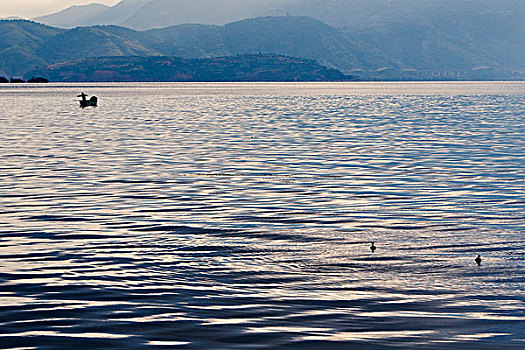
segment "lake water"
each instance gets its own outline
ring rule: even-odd
[[[521,349],[525,345],[525,83],[155,84],[100,84],[0,85],[0,348],[47,349],[68,348],[151,348],[248,349],[271,348],[406,348],[423,349],[478,348]],[[82,91],[99,97],[99,108],[80,109],[74,98]],[[479,253],[483,260],[480,267],[473,261]],[[378,248],[373,254],[369,248],[373,241]]]

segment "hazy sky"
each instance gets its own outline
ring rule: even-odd
[[[0,0],[0,17],[15,16],[27,18],[53,13],[73,5],[83,5],[93,3],[100,3],[108,5],[113,5],[119,2],[119,0]]]

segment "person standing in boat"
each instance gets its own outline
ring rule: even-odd
[[[80,97],[82,98],[81,103],[88,105],[87,104],[87,98],[86,100],[87,95],[82,92],[81,93],[81,94],[76,97]]]

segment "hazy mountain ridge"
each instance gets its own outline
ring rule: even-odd
[[[104,15],[110,7],[102,4],[91,4],[82,6],[76,5],[70,7],[57,13],[45,16],[37,17],[33,19],[34,21],[61,28],[71,28],[79,26],[87,26],[92,25],[97,22],[97,18]]]
[[[313,18],[287,16],[289,17],[266,17],[240,21],[223,26],[207,25],[182,25],[146,31],[139,31],[117,26],[103,26],[81,27],[68,30],[57,30],[56,35],[44,38],[38,47],[31,46],[30,50],[36,58],[49,64],[79,60],[93,57],[116,56],[178,56],[192,58],[198,58],[235,55],[248,53],[253,54],[261,53],[275,54],[319,60],[322,64],[347,71],[355,69],[368,70],[388,65],[398,67],[397,63],[373,48],[351,39],[341,30],[333,28]],[[24,21],[17,21],[21,28],[34,25]]]
[[[106,8],[104,13],[92,18],[92,23],[77,23],[75,17],[64,11],[34,19],[50,25],[57,25],[52,21],[57,21],[59,17],[63,17],[62,22],[68,21],[70,28],[80,25],[112,24],[121,25],[140,30],[165,27],[173,25],[192,23],[222,25],[244,19],[265,16],[282,16],[289,15],[314,17],[334,27],[358,27],[395,22],[396,23],[410,23],[428,26],[446,23],[453,30],[455,21],[461,21],[484,14],[493,14],[523,10],[523,0],[435,0],[429,1],[413,0],[252,0],[123,0],[114,6]]]
[[[159,52],[148,48],[143,42],[141,34],[127,28],[110,26],[108,27],[95,26],[93,27],[80,27],[58,34],[41,45],[36,52],[41,57],[50,63],[64,62],[92,57],[115,56],[135,56],[133,55],[146,56],[159,55]]]
[[[287,16],[283,17],[263,17],[231,23],[224,26],[208,25],[181,25],[145,31],[139,31],[117,26],[102,26],[80,27],[69,30],[54,28],[27,21],[0,21],[0,74],[22,75],[38,66],[85,59],[95,57],[120,56],[177,56],[189,58],[202,58],[243,54],[274,54],[318,60],[321,64],[341,70],[348,74],[357,74],[366,79],[439,79],[442,72],[453,79],[484,78],[477,72],[472,76],[473,69],[483,67],[491,75],[484,77],[490,79],[508,79],[517,77],[508,66],[496,60],[481,50],[470,49],[460,42],[465,39],[437,33],[426,27],[408,24],[371,26],[365,29],[337,29],[312,18]]]
[[[152,36],[147,42],[141,40],[143,46],[160,54],[178,55],[188,57],[205,57],[250,52],[266,52],[319,59],[323,63],[348,71],[367,71],[378,69],[395,71],[392,76],[405,76],[398,72],[416,70],[434,76],[436,71],[455,74],[465,80],[473,68],[497,71],[493,73],[507,79],[513,70],[523,73],[525,67],[525,8],[523,0],[317,0],[123,0],[117,4],[91,17],[91,23],[116,24],[140,30],[191,23],[205,24],[214,26],[189,25],[175,28],[172,33],[151,32]],[[252,36],[230,32],[228,28],[241,27],[244,19],[265,16],[288,16],[294,18],[303,16],[315,18],[327,24],[329,29],[318,26],[319,32],[314,32],[314,24],[307,28],[296,28],[297,23],[277,24],[282,31],[295,38],[294,42],[265,26],[258,32],[254,29],[259,23],[247,21],[255,27],[249,30]],[[78,25],[79,19],[65,13],[70,27]],[[309,31],[311,38],[297,34],[301,30]],[[87,18],[83,18],[81,22],[86,25]],[[230,26],[231,21],[239,24]]]
[[[320,60],[324,64],[348,71],[355,69],[375,69],[387,65],[398,68],[398,63],[371,47],[348,36],[340,30],[329,26],[317,20],[307,17],[288,17],[265,17],[240,21],[225,25],[224,30],[227,49],[232,53],[255,53],[259,52],[289,55]]]
[[[103,4],[75,5],[53,14],[33,18],[34,21],[52,26],[69,29],[79,26],[106,25],[115,25],[122,24],[143,6],[152,0],[124,0],[111,7]]]

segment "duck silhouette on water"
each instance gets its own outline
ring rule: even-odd
[[[374,243],[373,241],[370,247],[370,251],[371,250],[373,254],[377,248]]]
[[[482,266],[481,265],[482,260],[480,255],[479,254],[475,260],[475,262],[476,262],[478,266]]]
[[[81,94],[76,97],[81,97],[80,103],[80,107],[83,108],[91,106],[93,107],[97,107],[98,99],[96,96],[92,96],[89,100],[86,99],[87,95],[85,93],[81,92]]]

